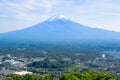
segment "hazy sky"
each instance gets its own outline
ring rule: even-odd
[[[96,27],[106,29],[117,31],[120,31],[120,0],[0,0],[0,33],[3,32],[19,29],[25,28],[36,24],[41,22],[47,19],[52,16],[56,15],[57,14],[62,14],[70,19],[79,23],[82,24],[92,27]]]

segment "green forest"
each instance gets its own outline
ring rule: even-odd
[[[24,75],[17,75],[15,74],[6,78],[7,79],[0,79],[3,80],[120,80],[120,78],[117,78],[115,75],[106,73],[104,72],[98,72],[86,71],[84,72],[70,72],[66,74],[64,74],[61,76],[57,78],[52,75],[41,76],[33,75],[28,75],[30,74]]]

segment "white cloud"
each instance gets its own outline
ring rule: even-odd
[[[113,30],[120,31],[120,22],[119,24],[120,18],[120,0],[0,0],[0,18],[1,16],[0,22],[0,26],[3,26],[7,28],[22,28],[26,26],[30,26],[44,20],[52,15],[56,14],[61,13],[64,15],[66,15],[71,19],[72,19],[77,22],[88,26],[98,27],[101,28]],[[10,27],[9,26],[12,22],[12,26]],[[1,32],[1,27],[0,30]],[[4,18],[6,19],[3,19]],[[12,27],[13,26],[15,27]]]
[[[71,12],[73,13],[67,15],[73,16],[72,17],[73,19],[79,23],[81,23],[88,26],[101,28],[106,29],[118,31],[120,31],[120,22],[119,24],[120,18],[120,1],[118,0],[87,0],[83,1],[85,3],[81,3],[82,1],[83,0],[80,0],[76,2],[74,1],[71,3],[69,4],[72,5],[72,8],[69,8],[68,2],[70,1],[68,1],[64,3],[68,5],[66,6],[65,6],[68,10],[66,11],[70,13]]]
[[[28,20],[36,18],[35,19],[38,17],[38,13],[33,13],[33,11],[38,11],[42,12],[43,9],[45,14],[46,13],[51,12],[51,11],[53,7],[54,6],[58,4],[59,4],[60,1],[58,0],[19,0],[15,2],[8,0],[4,1],[4,0],[0,2],[0,15],[4,15],[3,14],[10,17],[20,19],[24,19],[22,20],[26,19],[25,20],[27,19]]]

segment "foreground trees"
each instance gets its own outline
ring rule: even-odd
[[[70,72],[69,74],[65,74],[59,78],[61,79],[59,80],[118,80],[115,76],[107,73],[101,72],[96,72],[88,71],[83,73],[77,72]]]
[[[43,77],[33,75],[29,75],[29,74],[21,76],[22,75],[15,75],[17,74],[13,75],[12,77],[7,78],[7,80],[53,80],[53,77],[51,75],[47,75]]]
[[[55,79],[60,80],[120,80],[120,79],[117,79],[117,77],[113,75],[107,73],[101,72],[97,72],[87,71],[82,73],[78,72],[71,72],[67,74],[65,74],[58,78],[56,78],[51,75],[41,76],[43,77],[33,75],[29,75],[29,74],[21,76],[19,75],[14,75],[11,77],[7,78],[7,80],[57,80]]]

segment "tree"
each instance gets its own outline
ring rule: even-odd
[[[94,72],[90,71],[86,71],[82,73],[78,72],[70,72],[69,74],[65,74],[59,78],[61,79],[59,80],[117,80],[117,78],[113,75],[107,73],[101,72]]]

